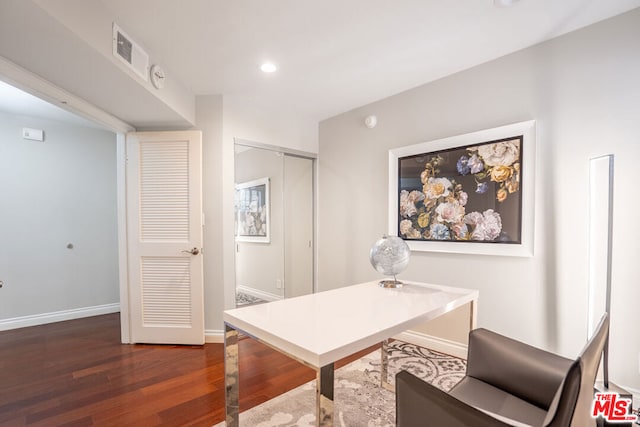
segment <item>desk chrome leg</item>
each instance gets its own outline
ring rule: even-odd
[[[388,375],[388,361],[389,343],[389,339],[385,339],[382,343],[381,352],[381,379],[380,377],[381,383],[381,387],[391,391],[395,391],[393,385],[389,382]]]
[[[238,344],[238,331],[225,323],[225,336],[224,340],[225,356],[225,383],[226,427],[239,427],[239,389]]]
[[[478,303],[477,299],[470,301],[470,330],[472,330],[476,329],[477,325],[477,305]]]
[[[334,402],[334,365],[332,362],[331,364],[324,366],[317,371],[316,386],[317,384],[316,401],[316,425],[320,427],[326,427],[333,426]]]

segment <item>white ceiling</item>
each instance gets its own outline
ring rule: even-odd
[[[521,0],[508,9],[495,7],[492,0],[236,0],[100,0],[116,17],[117,22],[156,57],[167,70],[168,78],[177,78],[195,94],[220,94],[250,98],[256,103],[300,112],[310,118],[321,120],[535,44],[640,6],[640,0]],[[258,67],[265,60],[274,61],[280,68],[275,74],[263,74]]]
[[[12,86],[0,80],[0,112],[9,114],[41,118],[52,120],[85,127],[103,128],[92,122],[58,107],[30,94]]]
[[[521,0],[509,8],[496,8],[491,0],[131,0],[98,0],[115,17],[115,21],[165,68],[168,79],[176,79],[196,94],[219,94],[250,102],[258,107],[291,111],[306,118],[319,121],[552,38],[640,6],[640,0]],[[273,61],[280,68],[275,74],[264,74],[258,68],[264,60]],[[0,109],[9,112],[11,108],[0,93]],[[71,0],[56,0],[56,5],[72,4]]]

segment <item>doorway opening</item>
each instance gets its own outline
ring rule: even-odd
[[[118,250],[117,175],[117,137],[114,132],[60,108],[0,80],[0,207],[0,237],[0,279],[3,283],[0,293],[0,331],[120,311]]]

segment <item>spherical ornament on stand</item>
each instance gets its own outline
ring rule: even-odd
[[[373,267],[379,272],[387,276],[393,276],[393,280],[384,280],[379,283],[381,287],[390,288],[398,288],[403,286],[403,282],[396,280],[396,275],[405,270],[409,263],[411,253],[408,244],[402,239],[395,236],[386,236],[385,234],[382,238],[375,242],[370,251],[370,261]]]

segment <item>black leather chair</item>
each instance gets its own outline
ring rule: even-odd
[[[565,427],[585,427],[597,425],[590,413],[594,392],[594,384],[601,357],[609,332],[609,316],[605,313],[592,337],[575,361],[530,346],[484,329],[473,330],[469,336],[468,358],[466,375],[450,392],[446,393],[405,371],[396,374],[396,426],[401,427],[429,427],[542,426]]]

